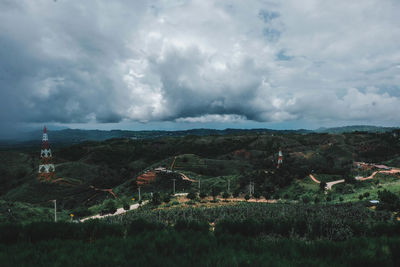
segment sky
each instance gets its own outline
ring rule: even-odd
[[[127,129],[132,130],[155,129],[177,130],[195,128],[258,128],[291,129],[361,124],[392,126],[400,126],[400,0],[344,0],[328,1],[306,0],[248,0],[244,1],[216,0],[103,1],[89,0],[0,0],[0,130],[4,133],[18,127],[48,124],[60,127],[91,129]]]

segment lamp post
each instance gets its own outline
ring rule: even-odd
[[[53,200],[54,204],[54,221],[57,222],[57,205],[56,200]]]

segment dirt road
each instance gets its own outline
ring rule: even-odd
[[[394,168],[390,170],[374,171],[370,176],[366,177],[356,177],[357,180],[362,180],[360,181],[364,180],[373,179],[376,174],[381,173],[389,173],[391,174],[400,173],[400,169],[396,169]]]
[[[111,216],[115,216],[118,215],[123,214],[131,210],[133,210],[139,208],[140,205],[138,204],[134,204],[130,206],[130,210],[125,210],[122,208],[117,209],[117,211],[113,214],[99,215],[101,214],[94,215],[80,220],[80,222],[83,222],[87,220],[94,219],[99,219]],[[148,201],[143,201],[142,205],[146,204]]]
[[[370,176],[366,177],[357,177],[354,179],[361,181],[372,179],[374,178],[376,174],[381,173],[386,173],[391,174],[400,173],[400,169],[394,168],[390,170],[388,170],[374,171]],[[340,184],[338,183],[342,183],[346,180],[342,179],[340,180],[339,180],[328,182],[327,183],[326,189],[329,190],[331,190],[333,185]],[[314,182],[319,184],[321,182],[312,174],[309,175],[309,176]]]

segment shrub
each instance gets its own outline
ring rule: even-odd
[[[125,202],[123,204],[123,209],[127,211],[128,210],[130,210],[130,206],[129,203]]]
[[[244,198],[247,202],[250,198],[250,195],[248,194],[246,194]]]
[[[385,189],[384,191],[378,191],[378,197],[380,201],[379,205],[378,206],[379,209],[384,209],[394,211],[396,211],[400,209],[400,201],[399,197],[395,194]]]
[[[113,214],[115,213],[117,209],[115,201],[111,199],[108,199],[104,201],[103,206],[103,213],[108,214]]]
[[[341,202],[344,201],[343,197],[339,197],[339,199]]]
[[[350,175],[346,175],[344,179],[345,181],[345,183],[352,184],[356,183],[356,179],[352,176]]]
[[[164,228],[164,225],[159,223],[149,222],[141,218],[138,219],[134,220],[133,220],[128,227],[127,234],[128,236],[132,236],[140,233],[146,231],[154,231],[159,230]]]
[[[325,181],[322,181],[319,185],[321,191],[325,191],[327,184]]]
[[[191,220],[178,220],[174,226],[174,229],[178,231],[196,231],[204,233],[208,233],[209,231],[209,224],[206,222]]]
[[[305,235],[307,232],[308,228],[307,223],[305,219],[297,219],[294,224],[294,229],[295,233],[296,233],[301,236],[305,236]]]
[[[217,187],[212,187],[211,194],[213,198],[213,199],[215,202],[216,198],[218,195],[220,191],[219,190]]]
[[[192,200],[196,199],[197,195],[195,194],[197,193],[191,192],[189,194],[188,192],[187,198],[191,200]]]
[[[76,209],[71,213],[75,214],[73,215],[79,218],[86,217],[84,216],[89,216],[91,213],[87,207],[79,207]]]
[[[317,196],[316,198],[315,196],[314,203],[316,203],[316,204],[320,202],[320,200]]]
[[[161,197],[159,192],[155,192],[154,194],[153,192],[152,200],[152,204],[155,205],[160,205],[161,203]]]
[[[225,200],[229,198],[230,196],[231,195],[227,192],[224,192],[222,195],[222,196]]]
[[[311,198],[307,195],[303,196],[302,195],[302,199],[303,203],[307,204],[308,203],[311,201]]]
[[[98,220],[89,220],[89,221],[82,224],[75,224],[76,226],[80,228],[81,235],[87,240],[94,240],[101,239],[107,237],[113,236],[118,237],[122,237],[124,232],[123,229],[122,225],[116,224],[110,224],[104,223]],[[83,238],[80,235],[78,238],[74,237],[77,239]],[[70,231],[68,234],[70,235]]]
[[[9,244],[17,242],[22,231],[22,226],[17,224],[4,224],[0,225],[0,243]]]
[[[169,195],[166,195],[163,200],[165,203],[169,203],[171,199]]]
[[[203,199],[208,196],[207,195],[205,192],[201,192],[199,195],[200,198]]]
[[[365,197],[361,194],[358,196],[359,200],[361,200]]]
[[[369,192],[365,192],[364,195],[365,198],[367,198],[371,195],[370,194]]]
[[[258,200],[260,197],[260,193],[256,191],[255,191],[253,195],[256,200]]]

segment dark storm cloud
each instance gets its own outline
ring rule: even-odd
[[[335,4],[310,1],[270,1],[266,4],[256,1],[94,1],[78,1],[18,0],[0,2],[0,121],[5,122],[51,122],[70,123],[89,122],[114,123],[122,121],[231,122],[250,120],[263,122],[295,120],[299,119],[312,121],[331,120],[365,120],[378,121],[382,118],[398,122],[400,103],[399,94],[395,90],[400,82],[400,58],[397,45],[400,39],[398,11],[400,5],[394,1],[369,0],[357,5],[338,0]]]
[[[130,53],[125,44],[126,40],[124,36],[126,28],[122,27],[113,27],[113,23],[120,25],[121,21],[118,16],[125,13],[123,6],[102,4],[96,1],[92,1],[92,5],[69,4],[61,2],[54,4],[49,1],[39,1],[34,3],[30,1],[21,1],[14,4],[10,2],[2,3],[1,19],[2,23],[0,38],[0,54],[1,120],[33,122],[47,121],[64,122],[84,122],[94,119],[101,122],[115,122],[121,120],[122,115],[118,114],[119,99],[121,95],[121,91],[116,92],[115,88],[122,86],[120,78],[113,69],[117,61],[126,58]],[[130,9],[133,15],[136,11],[139,18],[143,5],[139,3]]]

